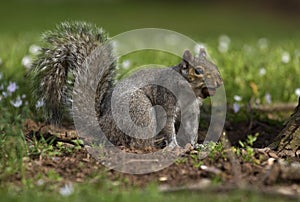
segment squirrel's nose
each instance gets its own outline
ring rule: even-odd
[[[217,88],[221,86],[222,84],[223,86],[223,81],[221,77],[220,76],[216,76],[216,77],[213,78],[213,77],[206,78],[205,81],[205,85],[210,88]]]

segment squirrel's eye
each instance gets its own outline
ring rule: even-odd
[[[204,69],[199,68],[195,68],[195,73],[196,75],[200,75],[204,73],[203,70]]]

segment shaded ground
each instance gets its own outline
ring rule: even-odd
[[[214,145],[212,151],[204,150],[187,150],[174,164],[160,171],[148,174],[138,175],[124,174],[107,168],[97,161],[77,142],[76,131],[69,129],[61,129],[37,123],[31,120],[26,121],[24,128],[28,144],[36,148],[36,143],[44,139],[44,144],[53,146],[53,152],[43,154],[39,150],[28,158],[24,159],[25,171],[25,175],[36,183],[42,186],[48,186],[54,183],[77,182],[97,182],[99,178],[108,179],[117,185],[125,188],[136,187],[144,187],[151,183],[159,184],[162,191],[195,190],[204,190],[211,189],[215,191],[226,191],[238,188],[258,190],[265,193],[278,194],[282,194],[292,197],[300,197],[300,158],[296,156],[289,156],[264,147],[271,142],[273,137],[281,130],[282,125],[275,121],[269,120],[262,121],[257,119],[255,121],[250,118],[249,121],[237,121],[233,123],[226,122],[225,126],[225,130],[230,142],[224,137],[221,138],[222,146]],[[258,139],[254,143],[255,150],[247,144],[247,135],[259,133]],[[21,176],[17,174],[8,177],[7,180],[20,185]],[[239,139],[246,143],[243,148],[239,143]],[[231,145],[240,146],[232,149]],[[201,135],[206,131],[200,131]],[[56,150],[61,152],[55,153]]]

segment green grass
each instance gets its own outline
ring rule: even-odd
[[[230,191],[216,194],[216,193],[208,191],[203,192],[189,191],[180,191],[172,193],[158,193],[156,186],[150,186],[144,189],[134,189],[130,191],[120,191],[119,189],[113,188],[109,189],[109,190],[89,185],[76,185],[70,189],[73,190],[72,194],[67,196],[63,196],[58,194],[38,192],[34,190],[27,190],[20,193],[12,190],[0,193],[1,197],[1,201],[9,202],[14,201],[26,202],[33,201],[42,201],[46,202],[55,201],[62,201],[66,202],[71,201],[90,201],[88,202],[101,201],[110,202],[125,201],[123,202],[131,201],[135,202],[140,201],[150,202],[151,201],[158,201],[156,202],[165,201],[179,202],[182,201],[204,201],[227,202],[237,201],[254,202],[272,201],[277,202],[285,202],[288,198],[269,195],[260,194],[254,191]],[[57,192],[59,193],[59,189]]]
[[[247,10],[243,7],[239,7],[233,12],[219,5],[203,5],[195,2],[182,5],[180,1],[172,3],[168,1],[163,3],[156,1],[152,3],[146,3],[118,1],[107,1],[100,3],[96,1],[78,1],[72,2],[67,0],[61,3],[54,1],[36,1],[32,0],[22,1],[13,0],[0,5],[0,57],[2,61],[0,72],[3,76],[0,82],[0,181],[16,173],[20,176],[22,183],[18,191],[6,189],[0,192],[2,201],[54,201],[71,201],[83,199],[89,201],[103,200],[108,201],[137,201],[141,198],[145,201],[163,201],[167,199],[171,201],[180,201],[188,199],[193,201],[201,199],[217,201],[246,201],[245,193],[241,192],[225,195],[186,193],[164,195],[157,192],[155,188],[143,190],[121,191],[110,191],[91,185],[84,186],[79,184],[74,185],[74,194],[69,197],[57,196],[57,191],[43,190],[24,178],[23,158],[37,151],[29,149],[25,143],[22,128],[23,121],[27,118],[38,118],[30,104],[31,98],[30,79],[26,77],[26,71],[21,62],[25,55],[34,56],[29,53],[29,47],[33,44],[41,45],[39,37],[41,32],[54,27],[56,23],[65,20],[84,20],[96,23],[106,29],[112,36],[133,29],[147,27],[156,27],[174,30],[206,45],[209,54],[213,61],[218,65],[224,80],[228,104],[231,105],[236,102],[243,107],[252,99],[266,104],[265,95],[270,94],[273,102],[295,102],[297,98],[295,90],[300,87],[300,55],[299,24],[296,20],[287,22],[281,18],[258,13],[253,14],[251,9]],[[140,66],[147,64],[159,64],[167,66],[173,65],[179,62],[179,58],[169,54],[155,51],[143,51],[130,54],[121,59],[120,64],[125,60],[130,60],[130,69],[119,69],[119,78],[124,77]],[[231,41],[227,52],[218,51],[219,37],[222,33],[228,35]],[[10,82],[16,82],[18,86],[17,90],[6,97],[4,95]],[[250,194],[249,201],[265,201],[265,196]],[[269,44],[264,48],[259,46],[259,40],[265,36]],[[289,60],[286,64],[281,59],[285,53],[289,53]],[[20,97],[22,104],[19,108],[12,105]],[[242,96],[241,102],[233,100],[235,95]],[[266,75],[260,75],[261,68],[265,69]],[[28,182],[32,189],[25,189]],[[0,183],[1,187],[6,187],[6,184]]]

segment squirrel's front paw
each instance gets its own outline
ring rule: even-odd
[[[180,147],[177,142],[176,140],[171,142],[167,145],[167,147],[172,148],[172,149],[176,147]]]
[[[174,151],[178,151],[176,150],[181,149],[183,148],[179,146],[177,142],[176,138],[172,138],[172,141],[168,144],[166,146],[163,150],[166,151],[172,151],[173,152]]]

